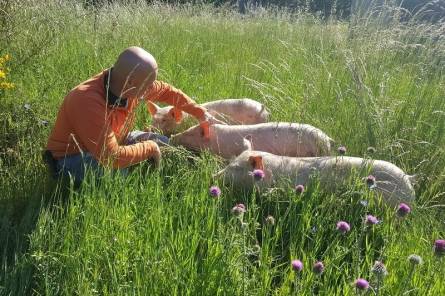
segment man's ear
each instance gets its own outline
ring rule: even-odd
[[[150,101],[147,101],[147,105],[149,113],[153,116],[154,115],[158,112],[159,107],[154,103]]]
[[[182,112],[182,111],[174,107],[169,110],[168,114],[174,118],[176,123],[180,123],[181,122],[183,117]]]
[[[210,139],[210,123],[208,121],[204,121],[200,123],[200,127],[202,132],[203,137],[206,139]]]
[[[252,143],[252,137],[249,135],[243,138],[243,146],[244,150],[243,151],[249,150],[247,151],[253,150]]]
[[[250,164],[252,165],[253,169],[259,169],[264,171],[264,167],[263,160],[262,156],[250,156],[249,159]]]

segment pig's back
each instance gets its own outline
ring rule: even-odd
[[[247,98],[241,99],[228,99],[209,102],[202,104],[211,114],[224,121],[230,124],[252,124],[261,123],[267,121],[268,113],[265,108],[262,104],[254,100]]]
[[[312,126],[305,124],[276,122],[274,123],[264,123],[246,126],[237,126],[233,132],[237,132],[244,137],[249,135],[252,139],[253,149],[268,152],[277,155],[300,157],[305,157],[327,155],[330,153],[330,138],[320,130]]]

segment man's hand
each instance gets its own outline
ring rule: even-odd
[[[209,122],[211,124],[221,124],[226,125],[228,124],[224,122],[215,118],[214,116],[207,111],[206,111],[204,115],[204,120],[202,121],[206,121]]]
[[[155,167],[159,167],[161,162],[161,151],[157,143],[155,142],[156,145],[153,153],[150,158],[155,166]]]

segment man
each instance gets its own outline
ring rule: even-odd
[[[47,162],[51,163],[56,174],[71,175],[74,179],[74,183],[79,184],[83,180],[86,167],[90,167],[101,172],[101,166],[109,166],[113,168],[122,169],[151,158],[155,163],[159,163],[161,154],[158,143],[168,141],[167,137],[160,136],[139,132],[130,133],[134,122],[136,108],[140,101],[153,101],[164,102],[192,115],[201,122],[207,120],[214,121],[213,117],[203,108],[198,105],[181,91],[163,82],[156,80],[158,67],[154,57],[143,49],[138,47],[130,47],[122,52],[111,69],[107,69],[71,90],[65,98],[59,111],[55,124],[48,141],[45,155]]]

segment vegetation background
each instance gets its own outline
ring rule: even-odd
[[[175,5],[132,1],[89,5],[82,1],[18,1],[0,0],[0,7],[0,84],[0,295],[216,295],[313,295],[353,295],[357,293],[353,285],[355,278],[366,278],[373,288],[367,294],[394,295],[445,295],[444,258],[433,254],[433,242],[445,237],[445,99],[445,29],[443,21],[426,22],[421,13],[406,19],[402,8],[391,4],[357,17],[322,16],[307,9],[268,8],[249,6],[244,16],[230,9],[230,5],[185,4]],[[210,176],[225,165],[210,154],[194,155],[178,147],[165,150],[163,165],[158,171],[145,164],[136,167],[128,179],[108,174],[98,182],[90,176],[79,192],[59,186],[50,181],[40,157],[63,97],[75,85],[113,64],[120,50],[132,45],[142,46],[155,55],[161,67],[160,78],[183,90],[199,102],[223,98],[252,97],[266,104],[275,120],[309,123],[322,129],[347,149],[347,155],[370,157],[391,161],[410,174],[417,174],[416,202],[411,205],[412,211],[405,219],[396,218],[394,209],[380,205],[358,176],[337,192],[330,195],[313,183],[299,196],[289,187],[270,192],[239,193]],[[380,280],[371,270],[376,260],[384,261],[389,275]],[[338,220],[349,221],[352,230],[346,235],[339,235],[334,227]],[[241,219],[232,215],[231,208],[242,201],[248,209]],[[291,269],[290,260],[298,258],[304,262],[304,269],[297,277]],[[362,225],[365,214],[376,215],[381,222],[371,228]],[[139,110],[138,128],[151,121],[144,107]],[[319,260],[324,261],[325,271],[321,276],[312,272],[312,265]],[[423,257],[423,264],[414,266],[406,260],[412,252]],[[216,199],[209,196],[208,188],[216,184],[222,188],[222,195]],[[275,217],[274,225],[264,222],[268,215]],[[377,148],[373,155],[366,153],[369,146]]]

